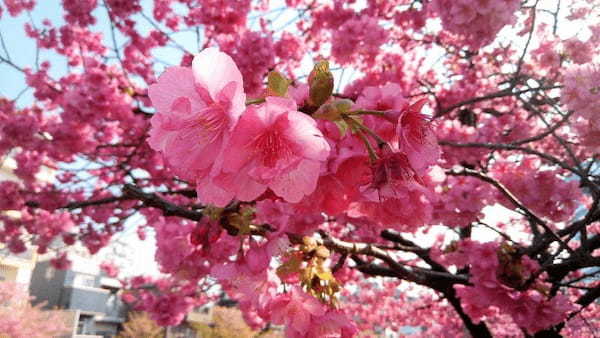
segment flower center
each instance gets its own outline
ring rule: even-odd
[[[201,143],[210,143],[216,140],[217,137],[225,130],[227,123],[226,116],[222,107],[217,104],[213,104],[202,112],[198,118],[197,122],[200,129]]]
[[[258,137],[253,143],[253,145],[257,152],[263,165],[270,168],[275,167],[278,161],[288,159],[293,155],[291,143],[281,135],[279,131],[267,131]]]

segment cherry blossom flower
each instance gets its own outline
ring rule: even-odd
[[[311,118],[297,111],[295,103],[289,99],[273,97],[268,97],[265,104],[257,106],[249,106],[232,133],[233,135],[227,145],[228,151],[223,154],[222,173],[214,177],[214,183],[227,192],[232,192],[237,199],[247,201],[255,199],[269,188],[277,195],[289,202],[296,203],[315,190],[322,162],[328,157],[330,149],[322,134],[316,127],[316,122]],[[213,191],[208,187],[199,187],[200,194],[208,194]]]
[[[149,143],[152,148],[162,153],[174,173],[187,180],[202,182],[215,164],[215,159],[219,156],[228,137],[244,109],[245,95],[242,90],[243,86],[241,74],[230,57],[214,48],[210,48],[203,51],[194,58],[192,69],[180,67],[171,67],[160,77],[158,83],[150,86],[149,95],[157,111],[151,120],[152,126],[150,133]]]

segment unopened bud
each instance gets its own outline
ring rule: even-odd
[[[316,63],[308,78],[309,90],[309,102],[312,106],[319,107],[327,101],[332,96],[334,85],[334,79],[332,74],[329,69],[328,61],[324,60]]]
[[[347,113],[352,108],[353,102],[347,99],[339,99],[329,103],[325,104],[321,106],[317,112],[313,116],[314,118],[323,119],[331,121],[336,121],[341,120],[342,114]]]

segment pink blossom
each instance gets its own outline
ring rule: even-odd
[[[273,97],[268,97],[265,104],[258,106],[249,106],[232,133],[232,137],[227,146],[229,150],[223,154],[222,174],[214,178],[214,182],[224,190],[233,193],[236,198],[243,201],[254,200],[269,188],[277,195],[289,202],[296,203],[315,190],[320,171],[321,163],[327,159],[330,149],[313,119],[297,111],[295,103],[289,99]],[[198,186],[200,195],[208,195],[214,191],[207,187]]]
[[[358,329],[352,320],[350,320],[349,316],[338,310],[328,309],[328,311],[322,316],[313,319],[313,323],[306,335],[310,337],[318,338],[322,337],[327,338],[334,338],[338,337],[343,338],[349,338],[353,337],[358,333]]]
[[[126,18],[134,13],[138,12],[142,9],[139,3],[139,0],[106,0],[106,3],[111,10],[111,14],[121,18]]]
[[[273,40],[271,36],[260,32],[246,30],[235,36],[219,36],[219,44],[220,48],[231,56],[239,68],[244,80],[244,89],[249,96],[259,95],[264,88],[263,80],[268,71],[274,67],[275,63],[275,53]]]
[[[384,111],[388,113],[385,118],[392,123],[397,123],[399,117],[408,106],[408,100],[403,95],[403,89],[398,83],[389,82],[382,86],[369,86],[364,88],[361,93],[356,102],[356,106],[370,110]]]
[[[291,337],[300,336],[309,330],[312,325],[314,325],[313,318],[321,316],[326,313],[325,305],[313,297],[307,294],[298,287],[293,287],[289,292],[278,296],[272,303],[270,307],[272,312],[271,318],[274,324],[282,324],[286,326],[286,335]]]
[[[563,179],[558,176],[558,172],[549,170],[543,170],[541,162],[535,158],[531,157],[526,157],[518,166],[513,163],[506,161],[499,161],[492,168],[492,173],[496,177],[527,206],[540,215],[556,221],[564,221],[570,219],[578,205],[578,201],[582,201],[582,196],[576,181],[568,181]],[[509,201],[501,193],[496,192],[498,200],[505,206],[509,208],[514,208],[514,205]],[[515,180],[515,171],[521,175],[521,179]],[[533,191],[531,188],[533,186],[539,187]]]
[[[348,64],[360,57],[364,63],[371,65],[375,62],[375,56],[378,55],[380,46],[387,40],[387,31],[377,23],[375,18],[367,16],[358,16],[346,21],[339,27],[334,30],[332,41],[332,55],[340,64]]]
[[[434,0],[431,5],[432,10],[441,16],[443,27],[451,32],[463,35],[466,39],[466,43],[474,48],[478,48],[488,44],[493,41],[499,31],[506,25],[514,23],[516,19],[515,12],[520,7],[520,1],[516,0],[488,0],[484,1],[476,0]]]
[[[238,261],[219,264],[215,264],[211,270],[211,276],[217,279],[226,288],[227,292],[235,298],[261,311],[262,317],[269,319],[270,313],[270,303],[275,293],[277,284],[276,283],[274,273],[271,271],[262,269],[252,270],[242,257]]]
[[[406,154],[412,166],[416,172],[422,175],[427,168],[436,163],[440,155],[440,148],[438,144],[432,127],[426,115],[422,114],[421,110],[426,101],[422,100],[411,105],[403,112],[399,118],[397,128],[399,149]]]
[[[400,187],[422,182],[417,175],[410,163],[406,155],[402,153],[394,151],[387,146],[379,152],[379,158],[372,164],[372,181],[370,187],[379,191],[386,190],[394,190]]]
[[[4,3],[6,6],[10,15],[14,17],[15,16],[19,15],[22,11],[32,11],[35,5],[36,1],[34,0],[4,0]]]
[[[96,22],[95,18],[91,15],[93,10],[97,7],[97,0],[63,0],[63,7],[67,13],[65,16],[66,21],[73,24],[80,24],[81,26],[92,25]]]
[[[108,262],[103,262],[100,266],[101,270],[105,272],[107,276],[114,278],[119,274],[119,268],[112,262],[110,262],[106,261]]]
[[[68,319],[64,312],[52,310],[43,310],[41,304],[34,306],[31,305],[32,298],[28,294],[27,286],[6,281],[0,282],[0,326],[0,332],[4,337],[25,338],[35,338],[58,337],[70,334]]]
[[[51,265],[56,269],[66,270],[70,268],[72,264],[71,260],[67,258],[67,253],[63,252],[57,255],[57,257],[50,260]]]
[[[184,18],[187,25],[194,26],[200,24],[206,25],[209,29],[209,34],[218,33],[218,34],[227,33],[234,33],[241,27],[245,27],[247,15],[250,9],[251,0],[235,0],[231,1],[215,0],[203,0],[200,6],[193,6],[191,2],[189,5],[190,9],[189,14]]]
[[[563,42],[565,54],[576,64],[584,64],[588,63],[592,61],[593,49],[592,45],[588,42],[584,42],[579,39],[575,38],[570,38]]]
[[[462,227],[467,226],[478,219],[484,218],[482,210],[486,205],[492,204],[495,199],[495,193],[489,190],[486,184],[474,178],[468,177],[452,176],[448,176],[444,182],[440,185],[439,198],[434,207],[434,218],[449,226]]]
[[[392,227],[401,231],[413,231],[422,226],[429,223],[431,219],[432,207],[432,202],[428,199],[432,196],[428,191],[419,185],[413,184],[397,189],[389,188],[382,191],[372,193],[368,196],[364,200],[350,204],[347,214],[350,216],[359,218],[364,217],[376,222],[381,228],[388,227]]]
[[[185,258],[191,254],[193,248],[189,241],[189,235],[192,230],[192,224],[188,223],[182,223],[170,220],[157,219],[152,222],[156,233],[157,245],[157,249],[155,254],[155,258],[163,272],[175,272],[179,271],[184,263]]]
[[[175,173],[185,179],[200,182],[210,171],[214,164],[215,158],[219,155],[230,132],[244,109],[245,96],[242,90],[242,79],[241,74],[230,57],[214,48],[210,48],[203,51],[194,58],[192,69],[177,67],[169,68],[149,90],[149,95],[157,111],[151,120],[152,126],[150,133],[149,143],[153,149],[162,152],[167,162]]]
[[[596,103],[600,95],[600,66],[593,64],[587,64],[583,65],[578,65],[570,67],[565,73],[564,82],[564,87],[561,92],[561,101],[566,105],[568,109],[574,111],[575,113],[588,118],[597,118],[600,114],[600,108]]]
[[[569,312],[577,308],[564,296],[559,294],[550,299],[536,290],[518,290],[513,287],[516,285],[507,285],[504,277],[509,273],[508,280],[513,284],[528,280],[539,267],[538,263],[527,257],[517,258],[501,252],[498,244],[493,242],[481,243],[469,240],[463,240],[459,245],[457,252],[451,254],[458,266],[470,265],[470,281],[474,286],[456,286],[457,295],[461,298],[465,312],[476,321],[495,315],[494,307],[510,315],[515,323],[531,334],[550,327],[565,319]],[[508,255],[510,262],[501,262],[498,257],[502,255]]]
[[[152,319],[156,321],[159,325],[168,326],[177,325],[184,319],[186,315],[193,307],[195,302],[192,297],[182,297],[173,293],[165,293],[167,294],[162,294],[156,298],[148,310]]]

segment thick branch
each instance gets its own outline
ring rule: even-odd
[[[467,314],[463,311],[460,301],[456,295],[454,288],[450,288],[443,292],[442,293],[455,310],[465,325],[472,337],[483,338],[492,338],[492,335],[484,321],[482,321],[476,325]]]
[[[463,275],[455,275],[445,271],[433,270],[413,266],[409,267],[404,266],[396,261],[388,252],[371,244],[347,242],[329,236],[323,232],[320,233],[323,238],[323,245],[327,247],[331,250],[342,254],[351,255],[356,263],[359,255],[364,255],[379,259],[388,265],[389,269],[376,265],[371,264],[364,266],[357,266],[358,270],[372,275],[391,276],[399,278],[432,288],[436,290],[444,290],[455,284],[468,284],[468,278]]]
[[[398,244],[402,246],[401,250],[412,252],[414,253],[426,263],[430,265],[433,270],[438,271],[447,272],[445,267],[438,263],[429,256],[429,249],[423,248],[417,245],[413,242],[402,237],[400,233],[390,229],[386,229],[381,232],[381,237],[388,240]]]
[[[128,197],[124,196],[111,196],[113,197],[109,197],[95,200],[90,200],[74,202],[69,203],[62,208],[72,210],[76,209],[99,205],[112,203],[121,201],[129,199]]]
[[[147,206],[157,208],[163,211],[164,216],[177,216],[196,221],[199,221],[204,215],[200,212],[191,210],[180,207],[167,201],[152,193],[145,193],[140,189],[132,185],[126,184],[123,188],[123,192],[124,196],[140,200]]]

